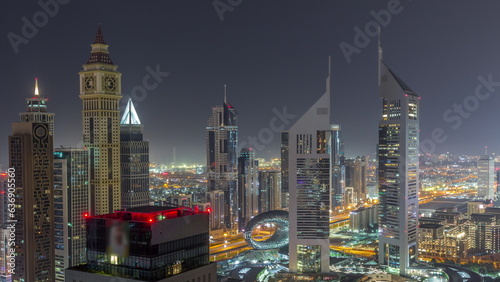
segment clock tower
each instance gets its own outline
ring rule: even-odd
[[[104,40],[100,25],[99,25],[95,40],[91,45],[92,49],[90,57],[79,73],[80,79],[80,97],[83,103],[82,117],[83,121],[83,142],[85,147],[89,149],[90,155],[90,211],[92,215],[98,215],[111,213],[121,208],[120,187],[120,119],[119,102],[121,98],[121,73],[117,71],[117,66],[113,64],[108,51],[108,46]]]

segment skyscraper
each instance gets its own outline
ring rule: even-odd
[[[331,178],[332,176],[331,185],[331,189],[332,193],[331,200],[331,207],[332,211],[344,210],[345,178],[344,153],[344,146],[341,132],[341,128],[339,124],[335,124],[331,126],[331,141],[332,145],[331,148],[331,163],[332,167]]]
[[[354,186],[353,186],[355,190],[357,203],[360,203],[366,200],[367,190],[367,170],[368,164],[367,159],[365,156],[359,157],[359,156],[355,159],[354,166]]]
[[[401,274],[406,274],[409,267],[417,259],[417,239],[419,166],[418,159],[419,113],[419,97],[392,71],[382,62],[382,50],[379,46],[379,91],[383,102],[382,117],[379,124],[378,165],[379,189],[379,252],[378,256],[379,263],[399,270]]]
[[[478,183],[477,196],[485,200],[489,199],[490,200],[494,199],[495,192],[494,177],[495,175],[494,160],[492,156],[485,155],[480,158],[477,163],[478,171]]]
[[[100,25],[91,49],[90,57],[80,73],[80,97],[83,102],[82,118],[83,122],[83,145],[90,150],[90,176],[91,214],[95,215],[111,213],[121,208],[120,173],[120,119],[119,102],[121,98],[121,73],[117,71],[117,66],[113,64],[108,51],[108,46],[104,40]]]
[[[259,197],[258,166],[258,162],[255,158],[255,152],[250,148],[243,148],[238,159],[238,230],[243,230],[247,223],[255,216],[259,214]]]
[[[86,262],[86,242],[85,215],[89,213],[89,152],[87,149],[65,148],[59,148],[54,150],[54,218],[55,224],[54,228],[56,276],[55,281],[65,282],[64,269],[81,264]]]
[[[329,232],[330,188],[330,171],[331,167],[330,158],[330,72],[326,84],[326,92],[288,131],[288,168],[290,172],[289,176],[289,220],[290,224],[289,235],[290,239],[289,248],[290,263],[289,268],[291,272],[310,273],[329,272],[330,255]]]
[[[124,113],[120,123],[120,144],[121,184],[121,207],[124,209],[149,205],[149,141],[143,141],[143,126],[141,123],[131,99],[129,99]]]
[[[53,155],[53,138],[51,131],[53,114],[47,112],[47,99],[41,97],[36,86],[34,97],[27,99],[28,108],[26,113],[21,113],[21,122],[12,123],[12,134],[9,138],[9,167],[15,170],[15,211],[13,217],[16,221],[15,234],[15,268],[13,277],[14,281],[54,281],[54,242]]]
[[[289,167],[288,169],[289,164],[288,160],[289,156],[288,157],[289,151],[289,134],[286,130],[281,133],[281,191],[281,203],[282,209],[288,209],[289,203]]]
[[[206,129],[207,133],[207,159],[208,187],[209,191],[220,190],[224,191],[224,224],[226,228],[238,228],[235,224],[238,215],[237,200],[237,181],[238,135],[237,112],[233,106],[227,102],[226,93],[224,93],[224,101],[222,106],[216,106],[212,108],[212,114],[208,121]],[[218,207],[212,206],[213,210]]]
[[[281,189],[281,171],[259,171],[259,213],[261,213],[273,210],[282,210],[281,197],[282,196]]]

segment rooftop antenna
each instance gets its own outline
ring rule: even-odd
[[[227,103],[227,91],[226,93],[227,88],[225,84],[224,87],[224,103]]]
[[[377,29],[378,41],[378,84],[380,87],[381,83],[381,66],[383,58],[383,51],[381,45],[381,29],[380,24]]]
[[[485,146],[485,155],[487,156],[488,155],[487,150],[487,146]]]
[[[35,96],[39,96],[38,80],[38,78],[35,78],[35,89],[34,94]]]

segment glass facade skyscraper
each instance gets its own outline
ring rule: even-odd
[[[419,121],[419,97],[393,72],[382,62],[382,50],[379,46],[379,84],[380,96],[383,102],[382,117],[379,123],[378,163],[379,195],[380,204],[379,209],[379,249],[378,260],[381,265],[387,265],[392,268],[398,269],[401,274],[407,274],[409,268],[417,258],[418,191],[419,165],[418,153]]]
[[[288,131],[288,153],[286,157],[288,161],[288,170],[293,173],[288,173],[289,197],[289,218],[290,224],[289,235],[290,239],[289,248],[289,268],[291,272],[306,273],[312,273],[329,272],[330,256],[329,229],[329,217],[331,192],[330,185],[331,177],[330,173],[331,167],[330,159],[331,153],[330,106],[330,75],[328,75],[326,92]]]
[[[232,229],[238,227],[236,223],[238,215],[238,201],[237,182],[238,137],[237,112],[233,106],[224,98],[224,102],[222,106],[216,106],[212,108],[212,114],[207,123],[206,132],[207,130],[207,141],[206,139],[208,186],[209,191],[223,190],[224,194],[224,211],[222,214],[224,217],[223,226],[214,226],[218,228],[227,228]],[[213,206],[214,209],[218,208]]]
[[[149,141],[143,141],[143,126],[135,109],[133,102],[129,99],[120,123],[120,156],[121,178],[121,207],[124,209],[149,205],[150,200],[149,193]]]
[[[56,275],[55,281],[65,282],[64,270],[69,267],[82,264],[86,262],[86,241],[85,220],[84,215],[89,213],[90,204],[89,199],[89,153],[87,149],[64,148],[57,148],[54,153],[54,230]]]

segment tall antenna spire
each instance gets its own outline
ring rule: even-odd
[[[487,156],[488,155],[487,150],[487,146],[485,146],[485,155]]]
[[[380,87],[381,83],[381,66],[383,58],[383,51],[381,45],[381,28],[379,25],[377,30],[378,38],[378,84]]]
[[[224,103],[227,103],[227,90],[226,92],[227,88],[225,84],[224,87]]]
[[[328,76],[326,82],[326,90],[329,94],[330,92],[331,76],[331,54],[328,58]]]
[[[38,80],[38,78],[35,78],[35,89],[34,94],[35,96],[39,96]]]

